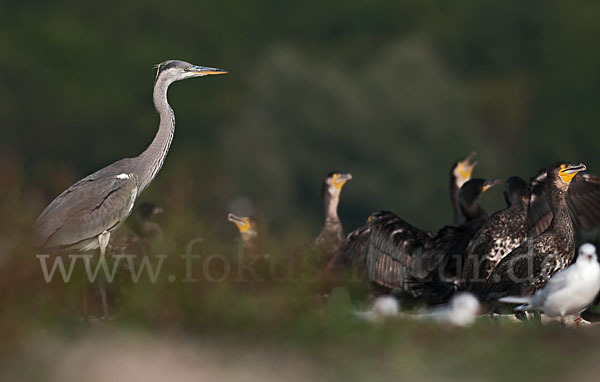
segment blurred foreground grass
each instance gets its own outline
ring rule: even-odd
[[[314,231],[289,229],[281,236],[268,238],[264,245],[281,280],[266,279],[258,282],[232,282],[236,269],[237,252],[236,231],[226,221],[209,224],[173,198],[164,204],[166,213],[161,222],[164,231],[163,240],[151,248],[150,254],[167,254],[156,283],[143,276],[137,284],[120,277],[111,287],[111,319],[84,323],[81,311],[81,269],[76,268],[72,282],[66,284],[58,277],[46,284],[29,235],[29,228],[44,204],[40,195],[19,180],[17,169],[0,160],[4,184],[0,196],[5,202],[0,209],[0,339],[0,380],[68,381],[73,380],[181,380],[376,380],[500,380],[513,379],[544,380],[591,380],[599,371],[600,353],[596,351],[600,338],[600,327],[584,327],[576,329],[482,318],[471,328],[459,330],[405,320],[396,320],[375,325],[359,321],[351,312],[353,306],[341,296],[325,306],[316,295],[321,285],[311,281],[316,272],[302,261],[313,254],[305,250]],[[225,269],[220,262],[207,274],[203,260],[195,260],[191,269],[195,282],[180,282],[186,275],[185,263],[181,258],[192,241],[199,238],[190,251],[205,260],[214,254],[221,254],[233,264],[229,275],[219,280]],[[99,312],[99,298],[91,294],[90,305],[91,312]],[[258,274],[264,276],[267,268],[259,266]]]

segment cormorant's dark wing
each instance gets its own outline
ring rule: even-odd
[[[372,225],[380,219],[387,219],[394,215],[393,213],[386,211],[382,211],[371,214],[364,225],[360,227],[348,234],[341,244],[338,252],[330,261],[327,266],[327,273],[354,265],[360,265],[361,269],[365,267],[366,261],[366,257],[367,245]]]
[[[567,202],[569,207],[569,211],[573,219],[574,227],[576,232],[581,230],[600,226],[600,178],[590,174],[577,174],[570,185]]]
[[[577,174],[570,185],[567,202],[569,207],[569,211],[573,220],[575,231],[577,232],[581,230],[600,226],[600,178],[590,174]],[[536,177],[531,180],[531,198],[528,216],[528,231],[531,236],[537,236],[544,232],[549,226],[552,220],[552,213],[549,205],[547,201],[544,189],[544,183],[546,180],[546,171],[542,170]]]
[[[552,212],[546,198],[545,187],[544,185],[547,177],[547,169],[542,169],[530,182],[530,201],[527,219],[527,229],[529,236],[537,237],[546,230],[552,221]]]
[[[432,260],[424,250],[432,236],[431,234],[414,227],[395,215],[391,214],[384,219],[380,219],[372,224],[366,255],[366,262],[368,281],[393,289],[406,289],[408,281],[415,277],[425,277],[432,267]]]

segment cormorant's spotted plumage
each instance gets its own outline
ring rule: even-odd
[[[477,291],[483,286],[490,273],[503,258],[526,239],[527,229],[526,225],[529,201],[529,185],[519,177],[511,177],[505,182],[504,195],[507,204],[506,208],[491,215],[490,217],[472,239],[465,253],[465,263],[462,276],[463,282],[466,289]]]
[[[536,237],[528,239],[504,258],[496,267],[490,275],[483,290],[486,299],[493,299],[509,295],[531,295],[544,286],[549,277],[568,266],[572,262],[575,252],[574,233],[573,224],[569,213],[567,197],[570,179],[564,180],[562,174],[572,174],[586,169],[584,165],[576,166],[559,163],[552,166],[547,172],[546,180],[544,182],[544,193],[553,216],[550,224],[544,232]]]

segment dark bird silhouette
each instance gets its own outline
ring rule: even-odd
[[[474,236],[466,250],[465,257],[465,263],[462,276],[464,286],[467,290],[478,291],[484,285],[490,273],[503,258],[526,239],[527,233],[527,221],[529,201],[529,185],[522,179],[518,177],[511,177],[506,181],[504,189],[504,197],[507,205],[505,209],[495,212],[483,225]]]
[[[552,219],[547,229],[537,236],[528,239],[502,259],[489,276],[483,289],[484,299],[489,300],[510,295],[531,295],[543,287],[552,275],[567,267],[573,260],[575,252],[574,232],[573,223],[569,213],[568,203],[567,199],[570,186],[576,174],[587,169],[584,164],[576,165],[560,162],[549,168],[544,184],[544,191],[546,199],[552,214]]]

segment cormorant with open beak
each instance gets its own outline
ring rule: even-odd
[[[457,160],[453,165],[450,172],[450,196],[454,214],[454,225],[459,225],[464,222],[465,218],[460,210],[459,203],[459,193],[462,186],[471,179],[472,173],[478,162],[472,162],[473,157],[477,154],[473,152],[463,160]]]
[[[362,263],[365,257],[367,249],[367,245],[371,231],[371,228],[376,222],[396,219],[396,215],[387,211],[380,211],[372,214],[368,217],[365,224],[348,234],[341,244],[339,250],[331,260],[327,266],[326,272],[330,273],[348,266],[352,263]],[[453,208],[454,214],[453,220],[455,225],[459,225],[463,223],[465,218],[461,211],[459,204],[459,193],[462,186],[470,179],[477,162],[472,162],[472,158],[477,154],[473,152],[464,159],[456,161],[450,170],[450,182],[449,187],[451,203]]]
[[[258,224],[256,219],[252,217],[240,217],[232,213],[228,213],[228,220],[235,224],[240,234],[240,241],[241,249],[244,253],[255,254],[255,252],[258,248],[258,241],[259,235],[258,228]]]

